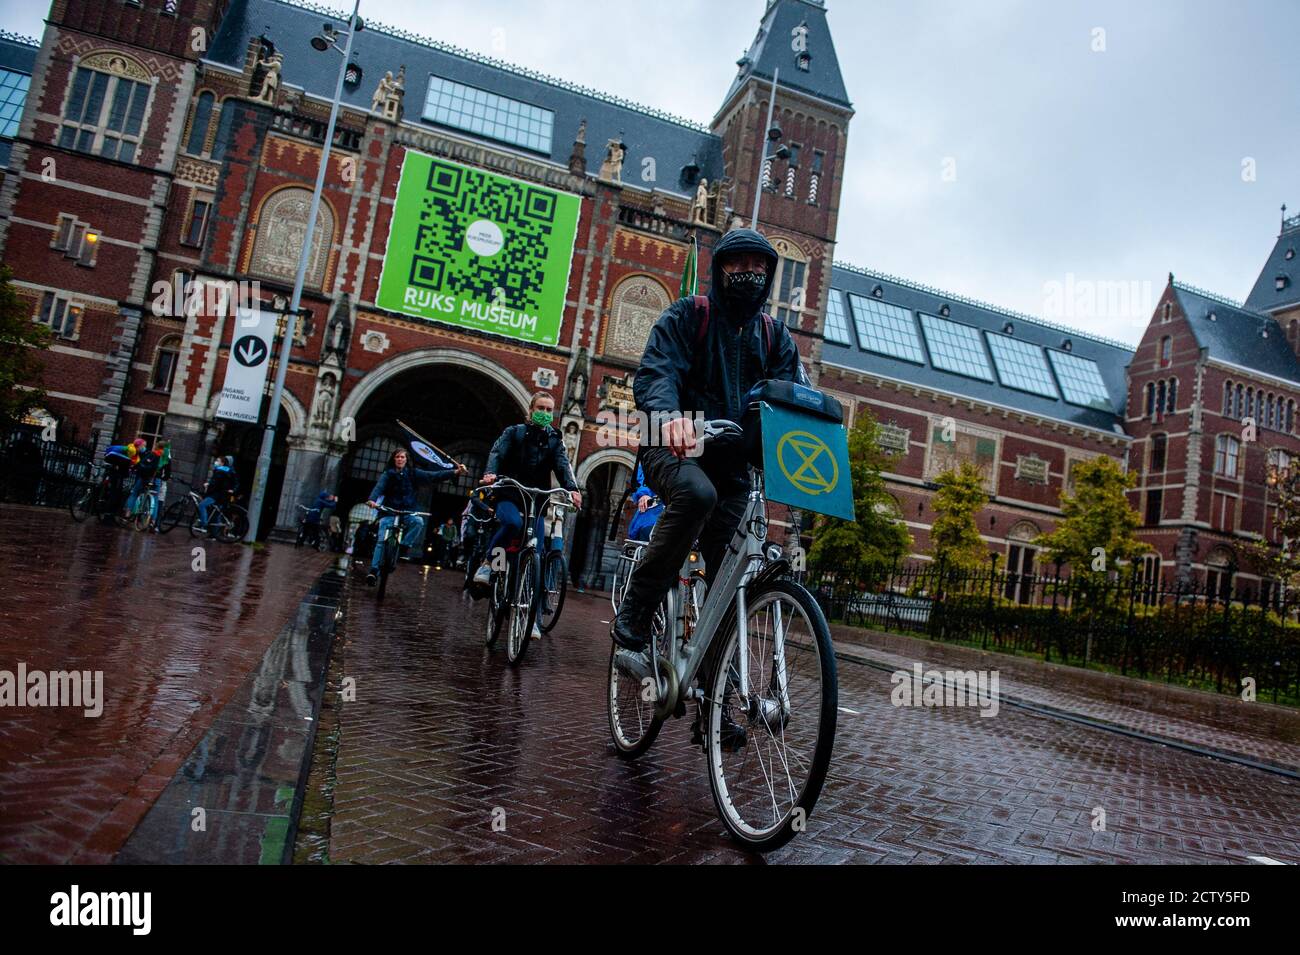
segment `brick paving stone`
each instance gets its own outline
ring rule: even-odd
[[[339,640],[344,674],[356,680],[356,700],[340,703],[331,860],[366,862],[754,862],[727,838],[712,803],[700,750],[689,745],[688,720],[670,721],[651,751],[633,764],[617,759],[608,740],[605,694],[609,607],[604,597],[571,593],[557,632],[534,644],[518,671],[481,643],[484,608],[462,597],[456,574],[402,566],[381,606],[360,581],[350,581]],[[839,670],[841,714],[830,776],[806,832],[768,862],[995,863],[1245,863],[1249,853],[1300,863],[1300,787],[1283,777],[1005,706],[991,719],[966,708],[895,708],[888,673],[842,659]],[[1270,707],[1257,728],[1228,699],[1235,723],[1225,723],[1219,701],[1189,705],[1175,694],[1155,702],[1160,727],[1190,727],[1189,737],[1239,745],[1243,752],[1286,754],[1275,738],[1288,721]],[[1095,712],[1139,722],[1140,701],[1125,688]],[[1081,702],[1102,692],[1085,683],[1068,690]],[[1019,670],[1003,675],[1002,691],[1021,690]],[[1106,832],[1092,831],[1095,808],[1106,810]],[[505,831],[492,830],[493,810],[504,810]]]
[[[6,506],[0,513],[0,625],[6,635],[0,649],[0,669],[14,671],[21,661],[31,670],[103,670],[104,711],[97,719],[67,708],[26,708],[0,712],[0,860],[13,863],[105,862],[112,858],[293,612],[310,585],[329,563],[329,556],[274,543],[261,552],[242,546],[192,540],[184,527],[162,536],[71,520],[66,511]],[[194,546],[205,547],[207,571],[192,571]]]

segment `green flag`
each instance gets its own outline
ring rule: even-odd
[[[692,236],[690,247],[682,276],[679,297],[683,298],[698,295],[697,269],[697,242],[696,237]]]

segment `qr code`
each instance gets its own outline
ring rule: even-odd
[[[551,236],[555,227],[557,194],[519,182],[501,179],[475,170],[434,160],[430,169],[416,234],[410,285],[455,293],[466,298],[493,301],[500,299],[512,309],[535,313],[541,310],[537,297],[542,288]],[[499,251],[489,257],[475,253],[467,244],[468,229],[482,219],[499,225],[504,240]]]

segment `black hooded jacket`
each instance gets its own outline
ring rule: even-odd
[[[797,349],[785,325],[773,318],[771,322],[770,349],[765,344],[761,306],[748,316],[729,315],[722,293],[722,273],[718,262],[727,252],[756,251],[768,258],[768,284],[762,299],[766,302],[778,261],[776,251],[760,233],[743,227],[726,233],[713,249],[709,298],[709,320],[703,342],[698,339],[701,319],[691,298],[679,299],[667,308],[653,326],[635,379],[634,392],[637,409],[646,414],[661,412],[701,413],[708,419],[723,418],[740,423],[745,409],[744,397],[754,384],[766,378],[806,382]]]

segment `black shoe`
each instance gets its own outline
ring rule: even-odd
[[[624,649],[639,653],[645,649],[654,618],[653,608],[648,611],[629,593],[624,599],[622,605],[611,626],[611,637],[616,644]]]
[[[731,718],[729,706],[724,706],[721,718],[720,736],[722,749],[726,752],[736,752],[747,744],[747,732],[744,726],[736,722]],[[704,707],[698,707],[691,729],[692,734],[691,743],[702,747],[706,744],[703,729],[703,721],[705,717]]]
[[[378,581],[378,575],[373,570],[366,575],[366,582],[368,586],[375,586]]]

